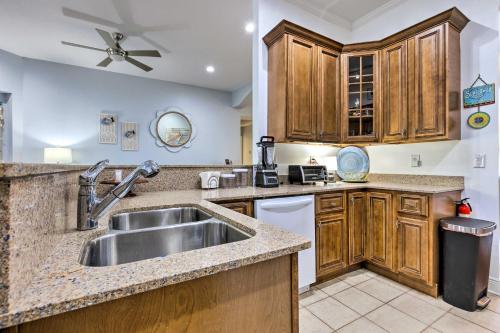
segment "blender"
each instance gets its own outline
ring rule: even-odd
[[[275,163],[275,156],[274,137],[270,136],[262,136],[257,144],[258,154],[258,164],[256,168],[255,183],[257,187],[271,188],[272,187],[278,187],[279,185],[277,166]]]

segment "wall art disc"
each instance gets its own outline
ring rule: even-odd
[[[480,129],[484,128],[488,125],[490,121],[490,115],[484,112],[477,112],[472,114],[468,117],[467,122],[470,127],[474,129]]]

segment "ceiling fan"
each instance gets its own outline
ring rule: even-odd
[[[99,51],[105,52],[109,55],[96,66],[103,67],[107,67],[113,60],[118,61],[122,61],[124,60],[138,67],[147,72],[151,71],[153,69],[145,64],[129,56],[148,57],[161,57],[161,54],[156,50],[134,50],[126,51],[120,46],[119,42],[124,40],[126,38],[123,34],[118,32],[110,33],[100,29],[95,29],[104,40],[108,48],[104,49],[63,41],[62,44],[70,46],[77,47]]]

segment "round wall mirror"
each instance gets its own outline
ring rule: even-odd
[[[188,118],[184,115],[176,111],[169,111],[160,116],[157,123],[156,129],[158,137],[165,145],[172,147],[180,147],[186,144],[190,140],[192,133],[192,126]]]
[[[151,133],[156,139],[156,143],[158,146],[162,146],[171,151],[176,152],[183,148],[188,148],[191,144],[195,137],[196,131],[191,120],[190,116],[184,113],[179,108],[171,107],[163,111],[158,112],[155,119],[151,122],[150,129]]]

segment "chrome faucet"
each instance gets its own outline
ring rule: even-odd
[[[79,180],[79,188],[77,214],[77,230],[89,230],[98,227],[98,219],[109,209],[114,205],[130,191],[134,185],[137,179],[141,176],[148,178],[156,176],[159,172],[160,168],[156,162],[149,160],[142,163],[105,196],[101,199],[97,197],[96,190],[96,181],[97,177],[109,163],[108,159],[99,162],[80,175]]]

